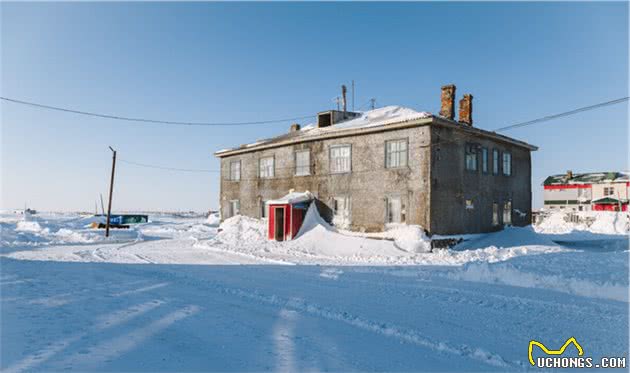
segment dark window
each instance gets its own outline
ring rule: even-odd
[[[511,154],[507,152],[503,152],[503,175],[508,176],[512,175],[512,161]]]
[[[497,149],[493,149],[493,167],[492,172],[494,175],[498,175],[499,173],[499,152]]]
[[[471,171],[477,171],[477,149],[476,145],[472,144],[466,144],[465,149],[465,162],[466,170]]]

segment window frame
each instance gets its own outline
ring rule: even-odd
[[[409,164],[409,138],[399,138],[397,139],[386,140],[384,143],[385,163],[385,168],[388,169],[407,168]],[[405,148],[404,152],[405,154],[404,161],[404,165],[399,164],[394,166],[390,165],[391,158],[388,146],[391,143],[405,143]],[[399,150],[391,153],[396,153],[398,154],[403,152]],[[399,162],[400,164],[400,158],[398,158]]]
[[[334,145],[330,145],[329,148],[329,170],[330,174],[344,174],[351,173],[352,171],[352,144],[336,144]],[[333,149],[343,148],[347,148],[345,147],[349,148],[349,166],[348,170],[338,171],[333,170],[333,159],[332,155]]]
[[[404,213],[405,205],[402,196],[398,194],[392,194],[386,196],[385,201],[386,206],[385,207],[385,224],[406,224],[406,214]],[[399,213],[398,219],[399,221],[397,222],[390,220],[390,216],[391,210],[390,201],[396,199],[399,201],[399,209],[398,213]]]
[[[504,225],[512,225],[512,200],[507,200],[503,202],[502,220]]]
[[[303,149],[299,150],[294,151],[294,176],[310,176],[311,174],[311,154],[310,149]],[[298,166],[298,153],[304,153],[308,154],[308,160],[306,166]],[[298,168],[303,168],[306,167],[306,173],[298,173]]]
[[[467,172],[476,173],[479,171],[479,163],[478,150],[477,152],[478,145],[473,143],[467,143],[469,142],[465,143],[465,155],[464,159],[465,163],[465,169]],[[469,156],[473,156],[474,154],[474,169],[470,169],[469,166]]]
[[[492,157],[493,161],[492,166],[492,174],[495,175],[499,175],[501,171],[500,169],[501,167],[501,162],[499,162],[500,155],[500,151],[496,148],[492,148]]]
[[[271,179],[275,178],[275,155],[271,156],[267,156],[259,158],[258,162],[259,164],[258,171],[258,175],[260,179]],[[271,159],[272,162],[271,167],[271,176],[263,176],[261,170],[262,172],[262,164],[263,160],[268,160],[266,159]]]
[[[504,151],[503,153],[502,151],[502,175],[505,176],[511,176],[513,175],[512,164],[512,156],[511,152]],[[508,156],[508,161],[509,169],[507,174],[506,172],[506,156]]]
[[[230,218],[240,214],[240,200],[236,199],[228,201],[229,215]],[[238,207],[238,212],[236,213],[234,213],[233,204],[236,203]]]
[[[229,180],[232,181],[239,181],[241,180],[242,168],[242,164],[241,160],[238,160],[234,161],[230,161],[229,174]],[[233,174],[233,170],[232,167],[234,164],[238,164],[238,178],[235,178]]]
[[[492,226],[494,226],[495,227],[500,225],[500,220],[499,203],[497,202],[493,202],[492,205]]]

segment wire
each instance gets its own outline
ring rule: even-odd
[[[495,129],[494,132],[499,132],[522,127],[555,119],[562,117],[571,115],[582,112],[587,111],[606,106],[617,104],[628,100],[630,97],[624,97],[613,100],[579,108],[565,112],[551,115],[507,126]]]
[[[191,172],[202,173],[218,173],[221,171],[219,170],[196,169],[189,169],[169,167],[163,166],[153,165],[135,162],[122,159],[119,159],[119,161],[125,163],[141,167],[157,169],[173,171]]]
[[[266,124],[286,122],[315,118],[315,116],[311,115],[298,117],[279,119],[257,121],[241,122],[194,122],[172,121],[127,117],[115,115],[83,111],[59,107],[47,105],[5,97],[0,97],[4,101],[35,107],[42,109],[52,110],[90,116],[123,121],[156,124],[194,126],[238,126],[245,125]]]
[[[565,112],[551,115],[495,129],[494,132],[499,132],[522,127],[567,116],[601,107],[617,104],[629,100],[630,97],[624,97],[613,100],[575,109]],[[130,161],[122,160],[123,162],[142,167],[174,171],[193,172],[216,173],[220,173],[220,170],[185,169],[160,166],[144,164]],[[408,147],[408,152],[416,148],[418,149],[429,148],[435,146],[441,146],[450,143],[460,141],[456,139],[446,139],[438,142],[425,145],[419,145],[412,147]],[[287,167],[275,167],[274,170],[287,169],[293,169],[294,165]],[[377,169],[371,170],[354,170],[351,172],[356,173],[369,172]],[[311,176],[321,176],[319,177],[334,175],[336,174],[319,174]],[[289,179],[294,177],[292,176],[288,177],[276,177],[272,179]],[[246,179],[242,178],[241,181],[258,180],[258,178]],[[361,148],[366,147],[371,148],[371,146],[358,146],[356,145],[352,148]]]

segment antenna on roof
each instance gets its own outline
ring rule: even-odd
[[[341,102],[339,95],[332,100],[336,103],[337,107],[337,111],[341,110],[340,109],[340,100]]]
[[[374,110],[375,108],[376,100],[375,98],[371,98],[370,101],[371,105],[371,109]]]
[[[355,110],[355,82],[356,81],[352,80],[351,91],[352,109],[353,113]]]

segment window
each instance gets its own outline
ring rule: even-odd
[[[241,161],[234,161],[230,163],[230,180],[233,181],[239,181],[241,176]]]
[[[267,218],[268,216],[268,208],[265,200],[261,200],[261,218]]]
[[[503,223],[506,225],[511,225],[512,223],[512,206],[511,201],[507,201],[504,203],[503,216]]]
[[[295,175],[298,176],[310,175],[310,150],[303,150],[295,152]]]
[[[231,200],[230,202],[229,200],[228,213],[228,217],[232,217],[240,214],[240,201],[238,200]]]
[[[480,149],[482,150],[482,172],[484,173],[488,173],[488,149],[484,147],[484,148]]]
[[[502,163],[503,169],[503,175],[508,176],[512,175],[511,174],[512,168],[511,169],[512,161],[511,154],[507,152],[504,152],[503,155],[503,165]]]
[[[614,189],[614,187],[604,187],[603,195],[606,196],[613,196],[615,194]]]
[[[497,203],[493,203],[492,216],[492,225],[496,226],[499,225],[499,206]]]
[[[474,204],[472,199],[469,199],[465,200],[465,208],[468,210],[473,210],[474,208]]]
[[[465,149],[466,150],[465,155],[465,162],[466,170],[471,171],[477,171],[477,150],[476,145],[472,144],[466,144]]]
[[[399,140],[386,141],[385,145],[386,151],[386,168],[392,168],[403,167],[407,166],[408,154],[407,139]]]
[[[499,173],[499,152],[497,149],[493,149],[493,167],[492,172],[494,175],[498,175]]]
[[[260,178],[273,178],[274,176],[274,157],[264,157],[266,158],[261,158],[259,162],[259,172]]]
[[[404,206],[400,197],[398,196],[391,196],[387,198],[386,213],[386,223],[405,223],[405,213]]]
[[[351,171],[351,145],[338,145],[330,147],[330,167],[331,173],[346,173]]]
[[[349,227],[350,223],[350,198],[343,196],[333,197],[333,224],[337,227],[344,229]]]

